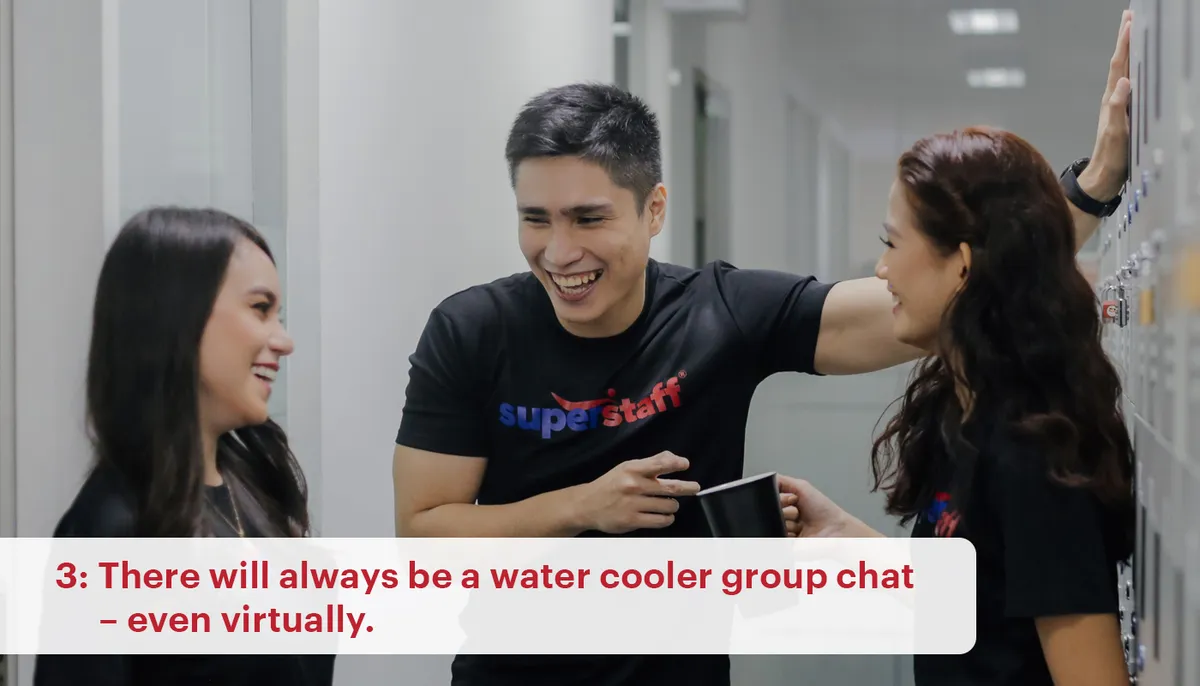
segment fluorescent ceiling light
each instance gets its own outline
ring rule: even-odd
[[[958,35],[984,35],[1011,34],[1019,32],[1019,19],[1016,11],[1009,9],[978,9],[974,10],[955,10],[948,13],[950,28]]]
[[[1025,73],[1022,69],[1008,68],[988,68],[986,69],[972,69],[967,71],[967,80],[969,85],[974,88],[1022,88],[1025,84]]]

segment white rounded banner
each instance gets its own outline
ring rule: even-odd
[[[637,538],[504,539],[0,539],[0,654],[219,654],[223,653],[426,654],[962,654],[975,643],[975,549],[964,539],[673,539]]]

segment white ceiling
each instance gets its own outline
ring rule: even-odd
[[[821,113],[837,121],[858,155],[893,157],[917,137],[934,131],[972,124],[988,124],[1009,129],[1031,140],[1057,167],[1090,152],[1106,77],[1123,9],[1129,5],[1125,0],[795,0],[786,4],[793,63],[808,100]],[[949,10],[981,7],[1013,8],[1019,12],[1020,33],[1006,36],[956,36],[951,32],[947,17]],[[966,69],[973,67],[1021,67],[1027,74],[1023,89],[972,89],[966,83]]]

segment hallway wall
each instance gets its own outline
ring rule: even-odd
[[[611,81],[613,74],[612,0],[438,0],[247,0],[259,23],[237,21],[236,28],[265,27],[262,12],[273,5],[284,12],[282,91],[283,110],[275,120],[250,103],[245,74],[233,62],[190,62],[188,73],[214,79],[247,98],[205,99],[213,93],[173,91],[178,100],[154,100],[176,77],[161,64],[144,64],[141,101],[163,107],[152,117],[177,129],[145,131],[134,122],[120,126],[124,92],[118,77],[123,12],[162,10],[154,0],[0,0],[0,7],[14,6],[17,31],[16,60],[15,229],[0,249],[15,265],[11,302],[0,302],[0,373],[15,376],[13,401],[0,397],[0,419],[21,463],[0,462],[0,523],[25,535],[47,535],[78,486],[89,451],[82,424],[82,375],[94,280],[106,243],[129,208],[148,201],[212,202],[241,213],[265,213],[261,189],[283,183],[280,212],[261,215],[286,272],[287,324],[298,345],[278,389],[293,446],[309,478],[318,535],[392,537],[391,457],[411,352],[432,306],[460,288],[526,269],[516,243],[517,220],[502,153],[507,129],[524,99],[547,87],[577,80]],[[1053,114],[1084,123],[1069,131],[1041,123],[1043,112],[1002,111],[1000,96],[977,95],[961,108],[944,108],[930,90],[906,95],[900,78],[831,99],[821,85],[853,81],[836,70],[814,77],[818,59],[840,44],[886,52],[906,41],[849,40],[829,23],[841,3],[817,3],[805,10],[791,0],[748,0],[745,17],[671,16],[659,0],[635,0],[641,27],[633,86],[661,113],[669,192],[668,232],[653,244],[655,257],[691,264],[692,71],[700,69],[729,94],[730,132],[728,253],[717,256],[743,267],[811,271],[828,280],[867,275],[878,253],[877,230],[885,206],[894,146],[955,118],[992,114],[1047,145],[1057,165],[1085,152],[1094,132],[1094,88],[1104,61],[1079,58],[1079,86]],[[906,368],[850,379],[779,376],[762,385],[750,413],[746,473],[774,470],[811,479],[842,505],[881,529],[892,530],[878,494],[869,494],[869,440],[878,418],[902,387]],[[895,657],[735,657],[734,682],[766,686],[801,683],[900,684],[909,676],[908,660]],[[449,657],[341,657],[338,684],[404,683],[421,686],[447,683]],[[215,115],[254,110],[255,146],[272,125],[285,142],[285,170],[268,175],[244,157],[247,128],[209,129]],[[205,0],[174,0],[192,9],[187,42],[163,34],[142,50],[170,47],[208,50]],[[840,114],[869,112],[897,125],[875,136],[849,135],[839,126]],[[891,16],[871,15],[866,31],[904,39]],[[789,175],[789,149],[816,159],[811,173]],[[794,101],[811,114],[800,126],[788,116]],[[249,59],[246,43],[214,55]],[[178,178],[144,164],[177,164]],[[1084,27],[1104,48],[1110,34]],[[257,53],[255,67],[270,67],[271,54]],[[119,156],[122,146],[141,143],[136,155]],[[171,107],[187,105],[187,117],[173,118]]]

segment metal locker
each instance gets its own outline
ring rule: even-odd
[[[1176,420],[1180,425],[1181,453],[1200,472],[1200,397],[1200,373],[1195,349],[1200,343],[1200,227],[1200,142],[1196,128],[1200,121],[1200,60],[1195,44],[1200,37],[1200,4],[1195,0],[1182,0],[1184,18],[1180,23],[1187,33],[1183,42],[1182,81],[1184,92],[1180,100],[1186,104],[1182,114],[1180,142],[1187,161],[1182,171],[1180,224],[1173,259],[1172,302],[1180,322],[1175,329],[1178,338],[1175,358],[1178,369],[1178,403],[1176,407]],[[1200,498],[1200,489],[1190,491],[1193,499]],[[1200,482],[1191,480],[1191,487],[1198,486]]]
[[[1121,372],[1125,393],[1124,405],[1133,430],[1136,455],[1137,539],[1132,563],[1122,576],[1122,625],[1132,671],[1140,685],[1165,686],[1200,684],[1200,463],[1200,290],[1200,229],[1195,218],[1200,204],[1200,145],[1194,139],[1200,95],[1193,73],[1197,65],[1193,38],[1200,36],[1195,0],[1135,0],[1130,59],[1132,85],[1130,167],[1126,192],[1128,206],[1116,216],[1116,230],[1104,229],[1101,275],[1127,299],[1128,321],[1105,323],[1104,343]]]
[[[1167,446],[1157,438],[1154,432],[1139,417],[1139,451],[1144,456],[1147,470],[1153,474],[1153,488],[1148,488],[1146,494],[1150,522],[1146,532],[1143,586],[1145,599],[1141,619],[1143,630],[1140,641],[1143,675],[1141,683],[1162,684],[1176,684],[1183,654],[1179,643],[1183,615],[1180,605],[1183,593],[1184,573],[1178,521],[1178,462]]]
[[[1182,684],[1200,684],[1200,500],[1196,497],[1200,492],[1200,477],[1192,464],[1185,463],[1184,491],[1189,496],[1184,498],[1185,520],[1185,553],[1186,565],[1189,575],[1185,580],[1185,592],[1187,599],[1185,614],[1185,634],[1183,638],[1185,661]]]

